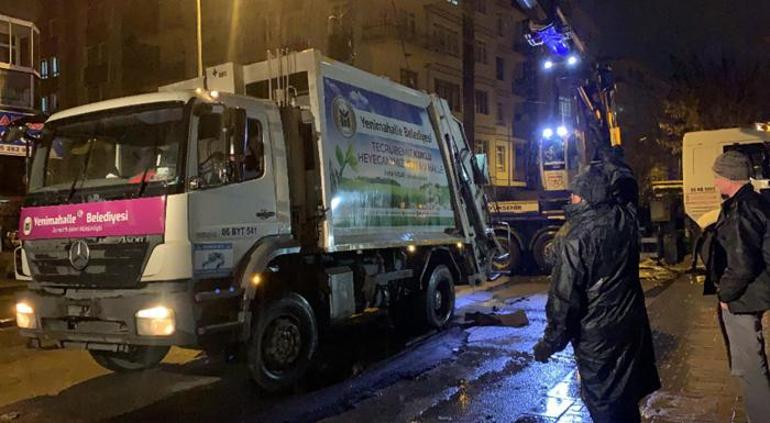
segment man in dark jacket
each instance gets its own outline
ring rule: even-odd
[[[710,248],[713,252],[709,270],[714,273],[721,310],[721,318],[727,339],[732,374],[740,379],[744,393],[746,413],[751,422],[769,421],[770,417],[770,382],[762,329],[762,316],[770,307],[770,233],[767,228],[770,221],[770,206],[762,196],[755,192],[749,181],[752,171],[751,162],[748,157],[737,151],[729,151],[718,157],[713,166],[716,187],[725,199],[719,218],[715,226],[717,245]]]
[[[607,172],[598,165],[593,165],[576,177],[571,187],[571,204],[566,207],[569,230],[558,242],[546,311],[548,322],[544,335],[533,350],[538,361],[546,362],[549,356],[565,348],[570,341],[575,351],[582,387],[582,397],[596,423],[631,423],[640,421],[639,400],[660,388],[649,324],[638,274],[639,252],[639,235],[634,207],[618,205],[612,198]]]

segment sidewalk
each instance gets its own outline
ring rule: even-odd
[[[649,309],[659,369],[663,386],[662,390],[649,397],[643,407],[643,413],[649,422],[660,423],[689,421],[706,422],[746,422],[742,402],[736,380],[730,376],[724,343],[716,318],[716,298],[702,296],[702,284],[691,282],[689,274],[676,280],[669,288],[657,295]]]
[[[643,401],[641,408],[645,423],[706,422],[746,422],[737,382],[730,376],[724,344],[716,321],[715,298],[702,296],[702,285],[690,281],[690,275],[684,275],[672,281],[651,288],[649,280],[645,282],[645,291],[657,358],[658,368],[663,388]],[[553,385],[541,402],[540,409],[535,409],[531,415],[522,416],[517,422],[591,422],[590,417],[579,399],[579,382],[574,371],[565,377],[557,384]],[[568,407],[558,407],[560,399],[572,402]]]

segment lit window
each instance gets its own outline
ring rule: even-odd
[[[505,172],[507,167],[506,150],[505,146],[496,146],[496,167],[497,171],[501,172]]]
[[[48,113],[48,99],[46,96],[42,96],[41,99],[41,112],[46,113]]]
[[[48,61],[47,59],[43,59],[40,64],[40,73],[41,79],[47,79],[49,71],[48,66]]]
[[[55,77],[59,76],[60,72],[60,70],[59,61],[57,57],[52,57],[51,60],[51,77]]]

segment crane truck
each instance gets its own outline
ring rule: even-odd
[[[542,71],[562,83],[554,83],[553,99],[539,99],[552,102],[554,110],[560,101],[567,101],[577,112],[567,116],[556,116],[533,135],[535,141],[537,171],[527,190],[512,191],[490,203],[498,241],[508,253],[493,261],[497,271],[520,271],[530,262],[537,271],[549,272],[550,267],[546,256],[554,237],[565,221],[563,207],[569,200],[568,185],[581,167],[593,161],[612,159],[616,165],[624,166],[619,156],[621,136],[614,105],[615,86],[611,66],[587,60],[586,47],[569,23],[567,16],[561,10],[559,0],[518,0],[513,4],[527,16],[527,25],[523,37],[531,47],[541,49],[544,58]]]
[[[244,66],[231,63],[207,69],[206,78],[172,84],[155,93],[104,101],[59,112],[49,118],[36,145],[20,225],[22,271],[33,279],[16,306],[18,326],[33,346],[85,348],[101,366],[116,371],[137,370],[156,365],[174,345],[206,349],[236,344],[244,347],[253,380],[265,391],[281,391],[293,385],[307,369],[319,342],[319,330],[373,309],[388,309],[397,324],[441,329],[451,321],[454,310],[454,285],[484,281],[492,258],[500,254],[489,226],[483,176],[464,136],[462,125],[453,117],[446,101],[326,58],[314,49]]]

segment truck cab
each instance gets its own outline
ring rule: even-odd
[[[151,94],[92,104],[53,115],[47,124],[35,152],[20,230],[25,265],[33,281],[20,303],[32,310],[29,319],[20,321],[23,335],[32,337],[35,343],[85,347],[109,362],[110,353],[126,353],[134,345],[152,346],[159,352],[171,345],[197,345],[208,328],[237,320],[238,307],[221,307],[203,317],[203,306],[188,299],[218,293],[235,301],[241,289],[229,282],[236,263],[254,246],[252,240],[289,233],[286,169],[275,164],[275,158],[285,156],[277,107],[266,101],[232,95],[189,91]]]
[[[752,184],[758,192],[770,194],[770,150],[768,146],[770,141],[770,133],[765,125],[756,125],[755,127],[723,129],[719,130],[686,133],[683,140],[683,180],[685,212],[690,219],[702,230],[715,223],[718,217],[722,200],[713,183],[714,177],[711,169],[716,157],[727,151],[736,150],[746,154],[752,162],[753,170]]]

